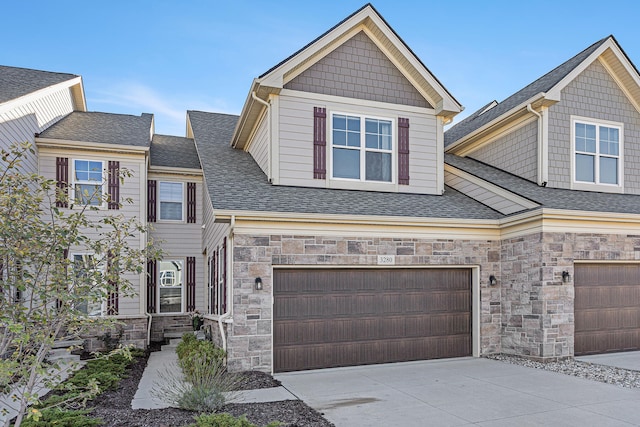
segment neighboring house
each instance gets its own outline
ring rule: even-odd
[[[151,317],[151,340],[188,323],[187,311],[206,311],[205,329],[227,351],[229,368],[280,371],[487,354],[502,352],[549,360],[581,354],[640,348],[640,100],[640,75],[612,36],[603,39],[501,103],[492,102],[445,132],[462,106],[415,55],[369,3],[253,81],[240,116],[188,110],[186,137],[154,135],[152,116],[73,112],[38,136],[40,173],[76,185],[96,185],[79,180],[74,171],[129,168],[135,176],[116,190],[108,185],[104,191],[134,200],[121,211],[153,226],[150,236],[165,250],[164,260],[148,264],[147,275],[134,278],[140,295],[96,310],[116,314],[127,324],[125,341],[144,346]]]
[[[81,77],[76,75],[35,70],[14,67],[0,66],[0,149],[6,149],[13,143],[30,142],[35,150],[34,135],[43,131],[56,122],[73,111],[86,111],[86,106]],[[26,172],[37,172],[37,154],[25,156],[22,166]]]
[[[640,91],[640,74],[612,35],[599,41],[500,103],[492,102],[447,131],[445,137],[447,184],[499,210],[483,191],[490,182],[501,191],[524,197],[538,206],[510,218],[519,222],[518,233],[503,233],[500,282],[502,290],[502,351],[548,358],[621,350],[640,349]]]

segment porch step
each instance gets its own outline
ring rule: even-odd
[[[51,362],[53,361],[60,362],[80,362],[80,355],[72,354],[68,348],[55,348],[48,352],[47,360]]]
[[[84,344],[84,340],[55,340],[52,346],[52,349],[67,348],[74,346],[72,347],[79,347],[83,345]]]

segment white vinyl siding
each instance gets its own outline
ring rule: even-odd
[[[264,114],[257,128],[249,147],[249,152],[265,174],[269,176],[270,172],[269,157],[269,126],[268,122],[269,118],[269,114]]]
[[[379,117],[392,119],[394,128],[397,129],[397,118],[408,118],[410,122],[409,135],[409,165],[410,185],[397,186],[397,176],[392,177],[393,184],[385,183],[355,182],[344,181],[339,183],[352,189],[383,191],[394,191],[424,194],[440,194],[438,190],[438,173],[444,166],[437,161],[437,119],[430,109],[415,110],[407,109],[403,111],[402,106],[384,108],[376,106],[350,104],[345,100],[336,98],[334,102],[328,102],[324,99],[314,99],[312,94],[296,93],[295,96],[281,95],[279,99],[279,144],[279,185],[318,187],[329,187],[339,181],[329,179],[325,180],[313,179],[313,108],[317,106],[325,107],[328,113],[333,111],[363,116]],[[331,149],[330,126],[330,114],[327,115],[327,149]],[[393,174],[397,175],[397,140],[394,144]],[[329,178],[331,154],[327,151],[327,175]]]
[[[73,103],[70,88],[65,88],[58,91],[45,95],[40,98],[28,101],[9,110],[0,112],[0,148],[6,148],[14,142],[31,142],[35,151],[34,134],[41,132],[73,111]],[[24,158],[22,166],[27,173],[37,172],[37,154],[29,154]]]

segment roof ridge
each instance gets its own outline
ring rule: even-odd
[[[26,67],[20,67],[5,65],[0,65],[0,67],[16,69],[17,70],[25,70],[34,71],[38,72],[51,74],[66,75],[74,77],[80,77],[80,75],[75,74],[66,72],[62,72],[45,70],[38,69]]]

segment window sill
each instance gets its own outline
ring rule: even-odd
[[[327,179],[327,188],[336,189],[368,191],[387,192],[398,192],[398,184],[392,182],[392,183],[369,181],[362,181],[342,179]]]
[[[621,194],[624,193],[624,187],[621,185],[615,185],[599,184],[583,182],[572,182],[571,189],[575,190],[586,191],[600,192]]]

